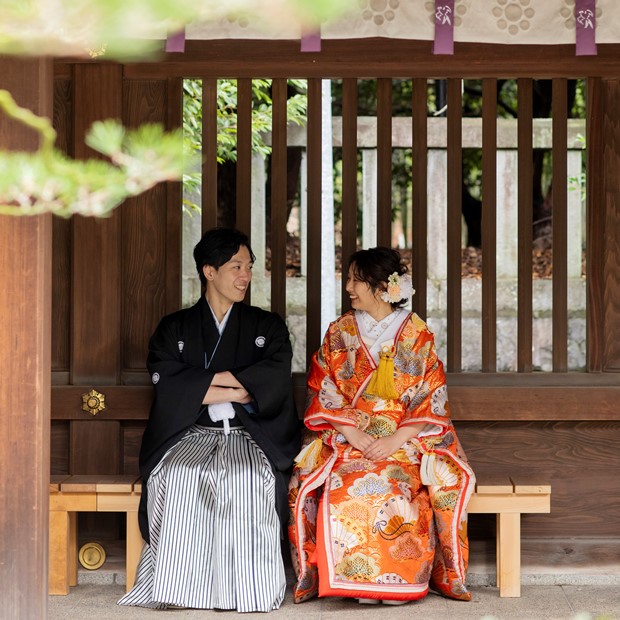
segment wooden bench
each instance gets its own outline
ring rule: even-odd
[[[126,512],[127,518],[126,589],[130,590],[135,580],[135,573],[143,542],[138,526],[137,512],[141,493],[140,481],[134,476],[75,476],[55,477],[50,484],[50,542],[49,565],[49,594],[68,594],[69,586],[77,584],[77,512]],[[496,578],[501,597],[519,597],[521,553],[520,524],[521,514],[534,513],[549,513],[551,488],[548,484],[515,478],[478,482],[468,505],[468,514],[496,514],[497,541],[496,546]]]
[[[77,585],[78,552],[77,545],[77,512],[125,512],[127,517],[126,534],[126,587],[128,591],[134,584],[136,570],[143,543],[138,524],[138,509],[141,492],[141,481],[135,476],[114,476],[75,475],[51,477],[50,485],[50,525],[49,550],[48,594],[65,595],[69,593],[69,586]]]
[[[520,526],[521,514],[532,513],[550,513],[551,485],[532,480],[509,477],[502,479],[477,483],[475,491],[470,500],[468,507],[468,514],[496,514],[496,578],[501,597],[520,597],[521,543]]]

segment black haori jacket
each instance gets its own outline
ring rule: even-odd
[[[286,525],[288,518],[286,494],[289,474],[300,446],[300,423],[294,405],[291,380],[292,351],[287,326],[277,314],[240,303],[234,304],[219,345],[215,350],[219,335],[210,309],[204,296],[193,306],[179,311],[163,318],[150,340],[147,366],[156,390],[140,452],[140,470],[143,480],[139,517],[141,533],[145,541],[149,542],[147,507],[147,483],[149,475],[168,449],[178,442],[194,423],[212,425],[202,401],[216,372],[230,371],[252,396],[255,413],[249,413],[241,404],[233,403],[236,416],[230,423],[240,422],[268,457],[276,477],[277,508],[282,524]],[[209,368],[205,369],[205,360],[212,357]]]

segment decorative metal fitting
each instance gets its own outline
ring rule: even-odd
[[[90,542],[85,544],[80,548],[78,557],[81,565],[88,570],[96,570],[102,566],[106,559],[106,553],[103,547],[99,544],[95,542]]]
[[[95,415],[106,408],[105,401],[105,396],[94,389],[93,388],[90,392],[82,394],[82,410],[93,415]]]

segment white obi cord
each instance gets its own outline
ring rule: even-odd
[[[208,404],[208,413],[212,422],[216,422],[223,421],[224,428],[224,432],[226,435],[230,434],[229,420],[235,416],[235,412],[231,402],[226,402],[222,403]]]

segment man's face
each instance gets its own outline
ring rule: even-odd
[[[239,251],[227,262],[217,268],[207,265],[202,268],[207,281],[209,296],[212,300],[228,306],[235,302],[243,301],[252,277],[252,271],[253,263],[248,248],[240,245]]]

